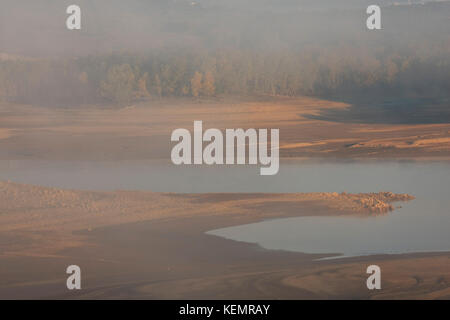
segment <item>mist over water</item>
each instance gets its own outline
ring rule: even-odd
[[[81,30],[68,30],[65,25],[68,15],[65,10],[71,1],[28,0],[22,1],[3,0],[0,20],[0,99],[8,102],[56,107],[91,105],[125,106],[152,98],[181,97],[253,96],[315,96],[348,101],[352,104],[358,99],[385,103],[384,98],[431,98],[448,108],[448,93],[450,89],[450,2],[381,1],[381,30],[368,30],[366,26],[368,1],[217,1],[201,1],[84,0],[77,3],[81,9]],[[208,81],[209,90],[195,88]]]
[[[367,123],[429,123],[446,122],[448,118],[450,83],[450,1],[379,1],[382,11],[382,29],[373,32],[366,29],[366,8],[372,1],[253,0],[207,1],[81,0],[77,2],[82,11],[82,29],[71,32],[65,28],[66,8],[73,2],[42,0],[24,1],[2,0],[0,14],[0,100],[10,103],[35,104],[54,107],[75,106],[84,104],[122,107],[151,98],[232,95],[315,96],[334,98],[351,103],[352,108],[342,111],[331,110],[315,116],[322,120]],[[447,192],[449,188],[448,165],[431,163],[306,163],[281,166],[280,173],[274,177],[259,177],[257,167],[231,168],[179,168],[155,162],[110,163],[0,161],[0,179],[54,187],[96,190],[135,189],[168,192],[361,192],[388,191],[413,194],[418,198],[389,216],[366,219],[348,218],[301,218],[250,225],[214,232],[223,236],[259,243],[265,247],[310,252],[337,252],[350,255],[397,252],[448,250],[450,241],[443,228],[449,225]],[[207,79],[209,91],[195,87],[205,83],[194,79]],[[325,233],[330,236],[322,241],[314,236]],[[372,102],[359,104],[361,98]],[[270,236],[287,234],[287,238]]]
[[[0,15],[0,52],[28,56],[70,56],[100,54],[115,52],[146,52],[150,50],[174,47],[180,49],[192,48],[201,49],[225,48],[254,49],[266,51],[294,49],[313,44],[321,47],[342,44],[364,47],[370,50],[380,45],[403,46],[412,45],[417,48],[449,39],[449,22],[450,2],[412,1],[411,5],[392,5],[411,3],[407,0],[377,2],[382,8],[382,31],[371,33],[364,27],[367,16],[365,10],[372,1],[312,1],[308,0],[264,1],[255,0],[239,1],[174,0],[168,1],[116,0],[76,1],[82,11],[82,29],[78,32],[71,32],[65,28],[66,8],[73,3],[69,1],[31,0],[16,1],[2,0]]]
[[[365,268],[353,267],[330,276],[322,271],[335,265],[311,263],[310,257],[276,254],[216,237],[252,243],[267,249],[319,254],[328,259],[383,254],[450,251],[450,0],[0,0],[0,180],[1,184],[0,297],[53,298],[281,298],[413,298],[448,297],[445,264],[448,254],[423,260],[403,274],[393,268],[418,259],[390,259],[389,281],[381,293],[365,291]],[[260,165],[176,165],[169,160],[174,143],[170,133],[180,128],[190,128],[194,120],[224,132],[231,128],[280,130],[280,169],[275,176],[261,176]],[[328,198],[323,204],[353,206],[382,211],[392,207],[380,200],[392,195],[332,195],[276,196],[267,203],[267,193],[309,193],[313,192],[364,193],[390,192],[411,194],[416,199],[391,205],[400,207],[386,214],[311,216],[270,220],[205,232],[209,228],[257,220],[263,216],[278,216],[309,207],[294,200]],[[66,262],[83,267],[83,292],[65,291]],[[381,6],[381,29],[371,30],[366,26],[368,5]],[[70,4],[81,7],[81,30],[71,30],[66,24]],[[148,193],[107,193],[114,190],[144,191]],[[442,159],[438,161],[388,160],[383,159]],[[299,283],[299,268],[309,283]],[[43,187],[78,190],[73,193]],[[201,152],[207,141],[193,147]],[[202,138],[194,128],[194,141]],[[327,209],[310,205],[323,214]],[[167,191],[170,195],[150,194]],[[34,189],[20,184],[40,186]]]

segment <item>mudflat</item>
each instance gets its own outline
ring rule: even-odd
[[[354,106],[346,103],[307,97],[298,98],[266,97],[257,99],[228,98],[199,101],[184,99],[153,100],[122,108],[94,106],[81,106],[74,108],[52,108],[0,103],[0,159],[81,160],[137,160],[164,159],[170,161],[170,135],[175,128],[191,128],[195,120],[202,120],[205,128],[217,128],[221,130],[228,128],[280,128],[280,158],[341,158],[388,159],[397,158],[418,159],[431,158],[448,159],[450,155],[450,123],[418,123],[404,117],[402,122],[386,124],[371,121],[375,116],[373,112],[358,121],[344,121]],[[426,108],[437,117],[441,110]],[[325,116],[332,112],[337,113],[335,117]],[[370,108],[377,111],[382,108]]]
[[[413,200],[413,196],[388,192],[355,194],[339,193],[251,194],[183,194],[136,191],[101,192],[48,188],[0,181],[0,298],[149,298],[260,299],[371,298],[450,298],[450,253],[432,253],[374,256],[332,260],[317,260],[328,255],[315,255],[263,249],[257,245],[232,241],[205,234],[209,230],[274,218],[300,216],[358,215],[362,216],[395,214],[395,202]],[[345,113],[351,106],[345,103],[309,98],[266,98],[261,100],[217,99],[207,101],[177,100],[151,101],[123,108],[88,106],[73,108],[50,108],[0,103],[0,160],[79,160],[96,161],[170,159],[170,135],[173,129],[191,127],[194,120],[202,120],[206,128],[280,128],[280,154],[282,158],[297,158],[446,159],[450,156],[450,123],[417,123],[345,122],[331,115],[338,111]],[[383,291],[368,291],[366,285],[366,267],[373,263],[383,268]],[[66,267],[74,263],[82,268],[82,290],[74,292],[66,289]]]
[[[447,253],[368,257],[337,260],[316,260],[327,255],[314,255],[262,249],[256,245],[228,240],[205,234],[207,230],[279,217],[323,215],[368,215],[390,214],[393,202],[414,200],[412,196],[387,192],[358,194],[317,193],[279,194],[176,194],[129,191],[95,192],[57,189],[2,182],[0,186],[0,216],[1,242],[0,297],[5,299],[22,298],[201,298],[259,298],[263,299],[334,298],[446,298],[449,294],[448,284],[450,257]],[[365,266],[373,263],[383,264],[384,287],[382,293],[371,293],[365,286]],[[83,273],[83,290],[76,292],[67,291],[65,268],[71,264],[80,265]]]

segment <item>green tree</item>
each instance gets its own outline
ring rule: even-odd
[[[162,86],[160,78],[158,74],[156,74],[154,78],[154,81],[153,90],[158,97],[161,98],[162,94]]]
[[[127,64],[123,64],[121,65],[115,65],[109,68],[107,74],[106,79],[101,82],[100,88],[101,96],[119,105],[125,105],[131,102],[133,98],[134,90],[136,81],[135,76],[131,67]]]
[[[198,97],[202,89],[202,74],[196,71],[193,77],[190,82],[191,84],[191,93],[193,97]]]
[[[215,80],[213,75],[212,72],[208,71],[209,72],[206,72],[203,78],[202,86],[201,90],[203,95],[208,96],[213,96],[215,93]]]
[[[147,89],[148,73],[144,73],[139,79],[137,82],[137,90],[135,95],[137,99],[145,99],[150,97],[150,94]]]

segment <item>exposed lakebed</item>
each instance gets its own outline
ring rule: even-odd
[[[215,230],[207,233],[235,240],[256,243],[265,248],[304,252],[329,254],[333,256],[357,256],[362,255],[442,251],[450,251],[450,162],[369,161],[309,162],[310,161],[282,163],[277,176],[259,176],[257,166],[211,167],[177,167],[172,165],[153,162],[121,162],[13,161],[0,161],[0,180],[11,180],[15,182],[71,189],[98,190],[148,190],[158,192],[202,193],[207,192],[264,192],[277,193],[306,192],[349,192],[353,193],[387,191],[414,195],[416,200],[398,203],[402,207],[386,215],[374,215],[367,217],[304,217],[279,219]]]

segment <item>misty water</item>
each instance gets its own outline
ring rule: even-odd
[[[364,161],[316,162],[300,161],[281,164],[279,173],[274,176],[260,176],[258,166],[224,166],[220,167],[196,166],[175,166],[169,163],[128,161],[120,162],[19,161],[1,160],[0,165],[0,180],[71,189],[96,190],[148,190],[158,192],[183,192],[190,193],[213,192],[368,192],[389,191],[414,195],[416,199],[409,202],[395,203],[403,207],[388,214],[370,217],[304,217],[279,219],[210,231],[209,234],[246,242],[256,243],[267,249],[278,249],[311,253],[319,253],[349,257],[363,255],[442,251],[450,251],[450,163],[438,162],[379,161],[375,162]]]

